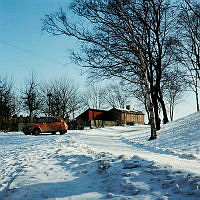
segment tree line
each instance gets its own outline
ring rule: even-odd
[[[61,116],[69,120],[74,120],[77,115],[89,108],[96,109],[105,109],[113,107],[124,108],[130,101],[132,97],[127,92],[124,85],[123,86],[118,83],[112,83],[107,86],[101,86],[98,84],[94,84],[89,86],[85,89],[81,89],[79,85],[74,81],[64,76],[49,80],[45,82],[39,80],[34,73],[26,80],[25,80],[22,88],[17,88],[15,85],[13,80],[6,77],[0,77],[0,130],[6,129],[6,122],[13,117],[12,116],[22,113],[29,116],[29,122],[32,122],[34,116]]]
[[[162,121],[166,124],[169,120],[169,116],[172,120],[174,113],[174,107],[183,90],[187,90],[189,86],[195,92],[197,109],[199,111],[199,102],[198,98],[200,63],[200,2],[196,0],[191,1],[189,0],[171,1],[165,0],[74,0],[69,9],[60,8],[57,12],[45,15],[43,22],[42,29],[48,33],[56,36],[61,35],[74,38],[79,42],[80,46],[73,51],[72,58],[75,63],[85,68],[89,71],[89,77],[96,80],[118,78],[120,81],[129,86],[129,90],[133,93],[138,93],[139,100],[144,103],[149,119],[151,127],[151,135],[150,140],[157,138],[156,131],[160,129],[161,120],[160,111],[163,117]],[[167,111],[166,101],[170,101],[170,116]]]
[[[61,116],[69,121],[72,120],[82,112],[89,108],[94,109],[103,109],[118,108],[125,109],[127,105],[137,105],[142,111],[146,111],[146,105],[142,90],[134,89],[128,85],[121,82],[113,81],[103,85],[99,82],[89,85],[85,88],[81,88],[72,80],[64,76],[44,82],[38,79],[34,72],[29,78],[25,80],[22,88],[17,88],[13,80],[7,77],[0,77],[0,130],[8,129],[8,120],[12,119],[12,117],[23,113],[24,117],[28,115],[29,122],[33,122],[33,117],[48,116]],[[176,84],[177,90],[166,89],[165,100],[167,102],[168,112],[169,113],[173,112],[176,104],[181,102],[184,91],[182,88],[183,83],[181,81],[180,85]],[[170,83],[165,87],[168,88],[173,86],[168,87]],[[149,115],[147,120],[150,120]],[[173,115],[170,119],[173,120]]]

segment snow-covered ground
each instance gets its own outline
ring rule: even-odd
[[[199,112],[179,120],[170,123],[165,126],[158,133],[158,139],[152,141],[148,141],[150,130],[148,126],[140,126],[110,127],[98,129],[77,131],[70,131],[65,135],[55,135],[27,136],[20,133],[0,133],[0,200],[41,200],[45,199],[52,200],[58,199],[87,200],[103,199],[126,200],[130,199],[139,200],[200,200],[200,112]]]

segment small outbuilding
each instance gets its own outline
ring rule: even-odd
[[[107,112],[106,110],[92,109],[88,108],[90,109],[88,109],[77,117],[76,120],[77,124],[77,128],[79,129],[83,129],[85,127],[95,128],[96,127],[103,127],[103,119],[105,119],[105,113]]]
[[[121,123],[122,124],[132,125],[137,124],[144,125],[144,113],[140,111],[131,110],[127,109],[116,108],[112,108],[112,109],[108,111],[108,114],[109,118],[113,120],[113,121],[117,121]]]
[[[108,110],[90,109],[90,108],[81,114],[76,118],[77,126],[78,129],[83,129],[84,127],[97,128],[107,126],[114,126],[127,124],[128,125],[140,124],[143,125],[144,123],[144,113],[140,111],[130,110],[129,109],[113,108],[107,111]]]

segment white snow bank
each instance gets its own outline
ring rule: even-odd
[[[150,148],[167,152],[174,154],[176,154],[183,158],[194,159],[200,159],[200,112],[197,112],[193,114],[175,121],[169,123],[163,126],[161,130],[157,132],[158,137],[157,139],[152,141],[148,141],[148,136],[149,138],[150,131],[141,132],[136,134],[133,133],[135,132],[126,133],[123,137],[123,138],[126,142],[130,142],[134,144],[139,144],[148,149]]]
[[[30,145],[26,142],[14,150],[7,153],[3,160],[4,164],[1,163],[0,195],[0,199],[5,200],[45,200],[97,200],[99,199],[128,200],[132,199],[137,200],[173,200],[177,199],[186,200],[198,200],[200,197],[200,177],[193,174],[184,172],[180,170],[174,170],[169,167],[159,165],[153,162],[142,159],[136,156],[128,157],[123,155],[115,156],[105,151],[101,152],[95,151],[95,149],[81,143],[77,138],[81,135],[73,134],[71,136],[67,135],[63,136],[40,136],[36,137],[19,135],[20,138],[26,141],[32,139],[37,141],[37,143]],[[19,136],[16,133],[15,138]]]
[[[199,155],[200,143],[199,139],[200,131],[200,112],[176,121],[171,122],[163,127],[158,133],[158,139],[149,142],[150,130],[149,126],[138,126],[112,127],[93,130],[71,131],[66,135],[40,136],[26,136],[21,133],[0,133],[0,200],[97,200],[103,199],[124,200],[132,199],[137,200],[196,200],[200,199],[200,159]]]

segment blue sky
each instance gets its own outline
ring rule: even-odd
[[[44,18],[44,15],[55,11],[62,6],[67,7],[72,0],[0,0],[0,75],[11,77],[15,80],[18,86],[22,85],[26,79],[30,77],[32,72],[37,73],[40,80],[47,80],[64,75],[72,79],[81,86],[84,86],[85,82],[85,78],[81,76],[81,68],[72,63],[69,57],[69,50],[76,47],[75,42],[71,39],[65,38],[61,36],[59,37],[55,37],[51,36],[46,33],[41,31],[42,18]],[[183,103],[179,104],[175,112],[175,118],[177,118],[195,112],[196,108],[194,98],[194,94],[188,93],[185,97]]]
[[[56,10],[60,7],[69,5],[70,1],[64,0],[33,0],[29,1],[25,0],[0,0],[0,70],[2,75],[12,76],[15,81],[20,84],[31,75],[32,71],[37,73],[39,79],[46,80],[54,78],[56,76],[66,75],[70,78],[74,79],[81,84],[83,84],[84,78],[80,76],[81,69],[73,64],[69,58],[69,49],[73,48],[74,44],[72,40],[62,37],[55,37],[51,36],[46,33],[41,31],[42,18],[44,18],[44,15],[52,12]]]

